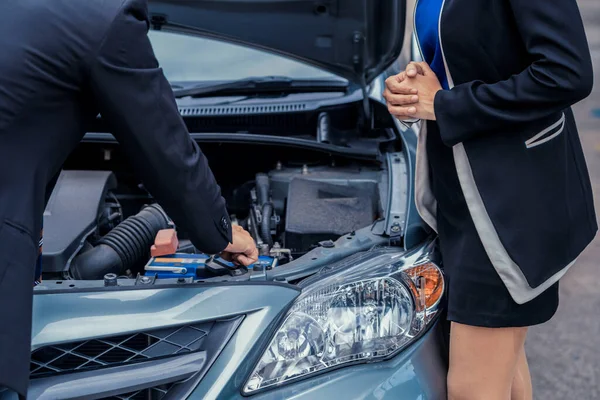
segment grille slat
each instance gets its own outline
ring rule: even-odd
[[[166,357],[201,350],[204,340],[212,328],[213,323],[203,323],[153,331],[93,339],[85,341],[47,346],[36,350],[31,354],[30,374],[32,378],[56,374],[93,369],[103,367],[112,367],[147,360]],[[128,397],[133,400],[137,397]]]
[[[164,397],[174,384],[174,383],[171,384],[163,385],[151,388],[129,393],[102,399],[103,400],[160,400]]]

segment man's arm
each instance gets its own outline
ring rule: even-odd
[[[435,97],[435,113],[440,129],[442,139],[449,147],[480,134],[490,134],[506,132],[520,124],[530,122],[564,109],[588,96],[593,86],[593,75],[591,59],[583,25],[576,0],[565,0],[548,2],[543,0],[510,0],[519,31],[529,53],[535,61],[523,71],[502,82],[487,84],[478,81],[457,85],[449,91],[439,91]]]
[[[205,158],[198,146],[191,138],[180,115],[169,84],[158,64],[147,36],[148,24],[145,2],[132,2],[126,1],[108,31],[91,63],[90,70],[91,88],[98,104],[101,116],[110,126],[114,135],[124,150],[139,177],[177,225],[184,227],[189,234],[194,245],[202,251],[213,254],[223,251],[232,240],[231,225],[223,197]]]

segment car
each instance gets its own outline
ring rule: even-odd
[[[399,71],[407,59],[415,57],[406,0],[284,1],[210,1],[150,0],[150,41],[173,91],[180,114],[207,157],[225,198],[232,221],[250,231],[262,256],[248,269],[198,251],[138,180],[100,114],[88,128],[84,138],[65,164],[44,212],[43,280],[34,290],[31,365],[29,399],[379,399],[416,400],[445,398],[448,361],[448,328],[444,316],[444,274],[436,237],[418,215],[413,199],[417,124],[407,125],[390,116],[382,95],[385,78]],[[178,250],[165,252],[156,237],[164,238]]]

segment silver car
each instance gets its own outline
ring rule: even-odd
[[[444,320],[444,278],[435,238],[418,216],[413,200],[416,133],[419,126],[407,127],[389,115],[381,95],[386,77],[398,71],[411,55],[410,17],[405,0],[285,1],[206,1],[158,0],[149,2],[151,18],[150,41],[172,87],[183,119],[207,156],[227,202],[232,221],[251,232],[261,253],[260,261],[246,269],[198,251],[135,177],[100,115],[64,167],[44,213],[43,282],[35,288],[30,399],[374,399],[417,400],[446,398],[447,330]],[[158,232],[177,232],[177,252],[165,254],[152,246]]]

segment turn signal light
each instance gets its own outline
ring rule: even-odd
[[[444,289],[444,282],[441,270],[434,263],[427,263],[411,267],[403,271],[406,274],[413,280],[418,291],[415,297],[422,300],[426,308],[432,307],[438,304],[443,295]]]

